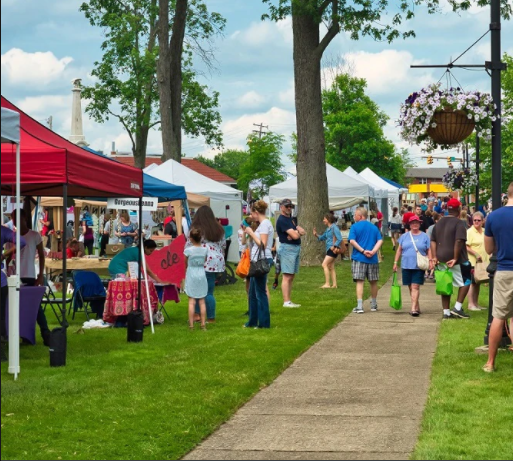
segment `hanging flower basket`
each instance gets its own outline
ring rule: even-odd
[[[438,148],[448,149],[465,140],[475,129],[477,136],[482,137],[487,140],[491,139],[491,123],[496,120],[495,111],[496,107],[489,94],[477,92],[463,92],[460,88],[440,89],[440,84],[435,84],[412,94],[408,98],[401,106],[401,113],[398,121],[401,131],[401,137],[411,144],[419,145],[423,144],[428,152]]]
[[[454,110],[450,107],[447,107],[442,110],[434,113],[431,125],[427,130],[427,135],[436,143],[440,145],[453,145],[461,142],[471,135],[475,127],[475,123],[473,119],[469,119],[466,113],[462,110]]]
[[[474,169],[470,168],[461,168],[459,169],[452,169],[445,173],[442,179],[442,183],[448,190],[453,191],[459,190],[467,194],[472,193],[477,185],[478,182],[476,173]]]

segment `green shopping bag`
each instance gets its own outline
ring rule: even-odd
[[[453,294],[453,274],[446,265],[438,265],[435,269],[436,293],[438,295],[445,295],[449,296]]]
[[[395,271],[393,275],[393,280],[391,288],[390,301],[389,300],[390,307],[391,307],[396,310],[398,310],[402,309],[402,302],[401,287],[397,281],[397,274]]]

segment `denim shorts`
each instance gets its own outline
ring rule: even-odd
[[[280,259],[281,267],[281,273],[286,274],[295,274],[299,272],[300,252],[300,245],[296,245],[281,243],[278,249],[278,254]]]
[[[408,286],[412,284],[424,285],[424,275],[425,271],[418,269],[402,269],[402,282],[404,286]]]

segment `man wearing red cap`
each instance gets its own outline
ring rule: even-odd
[[[487,218],[485,230],[485,248],[488,255],[497,252],[497,270],[494,277],[493,304],[493,319],[489,333],[489,354],[487,363],[482,367],[485,372],[495,372],[495,361],[499,344],[501,340],[504,324],[509,319],[513,318],[513,182],[509,184],[507,196],[508,200],[505,206],[494,211]]]
[[[433,229],[431,236],[431,251],[435,262],[445,263],[450,269],[453,275],[453,286],[458,288],[458,294],[456,303],[454,309],[450,310],[450,295],[442,295],[443,319],[449,319],[452,317],[468,319],[469,315],[464,312],[462,305],[469,290],[471,283],[471,273],[472,267],[468,259],[468,255],[466,245],[467,234],[465,224],[459,218],[461,207],[461,203],[456,199],[452,198],[447,203],[447,207],[448,215],[439,221]]]

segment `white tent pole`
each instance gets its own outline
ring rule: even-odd
[[[144,272],[147,300],[149,313],[151,328],[153,334],[155,333],[153,319],[152,307],[151,303],[148,283],[147,268],[145,258],[144,247],[145,246],[141,245],[141,256]]]
[[[16,381],[20,371],[19,342],[19,313],[20,307],[19,303],[20,287],[20,278],[19,274],[20,268],[20,253],[21,249],[20,232],[20,205],[21,188],[20,147],[18,143],[16,146],[16,252],[15,256],[16,268],[16,275],[8,279],[9,291],[9,360],[8,372],[14,375]]]

